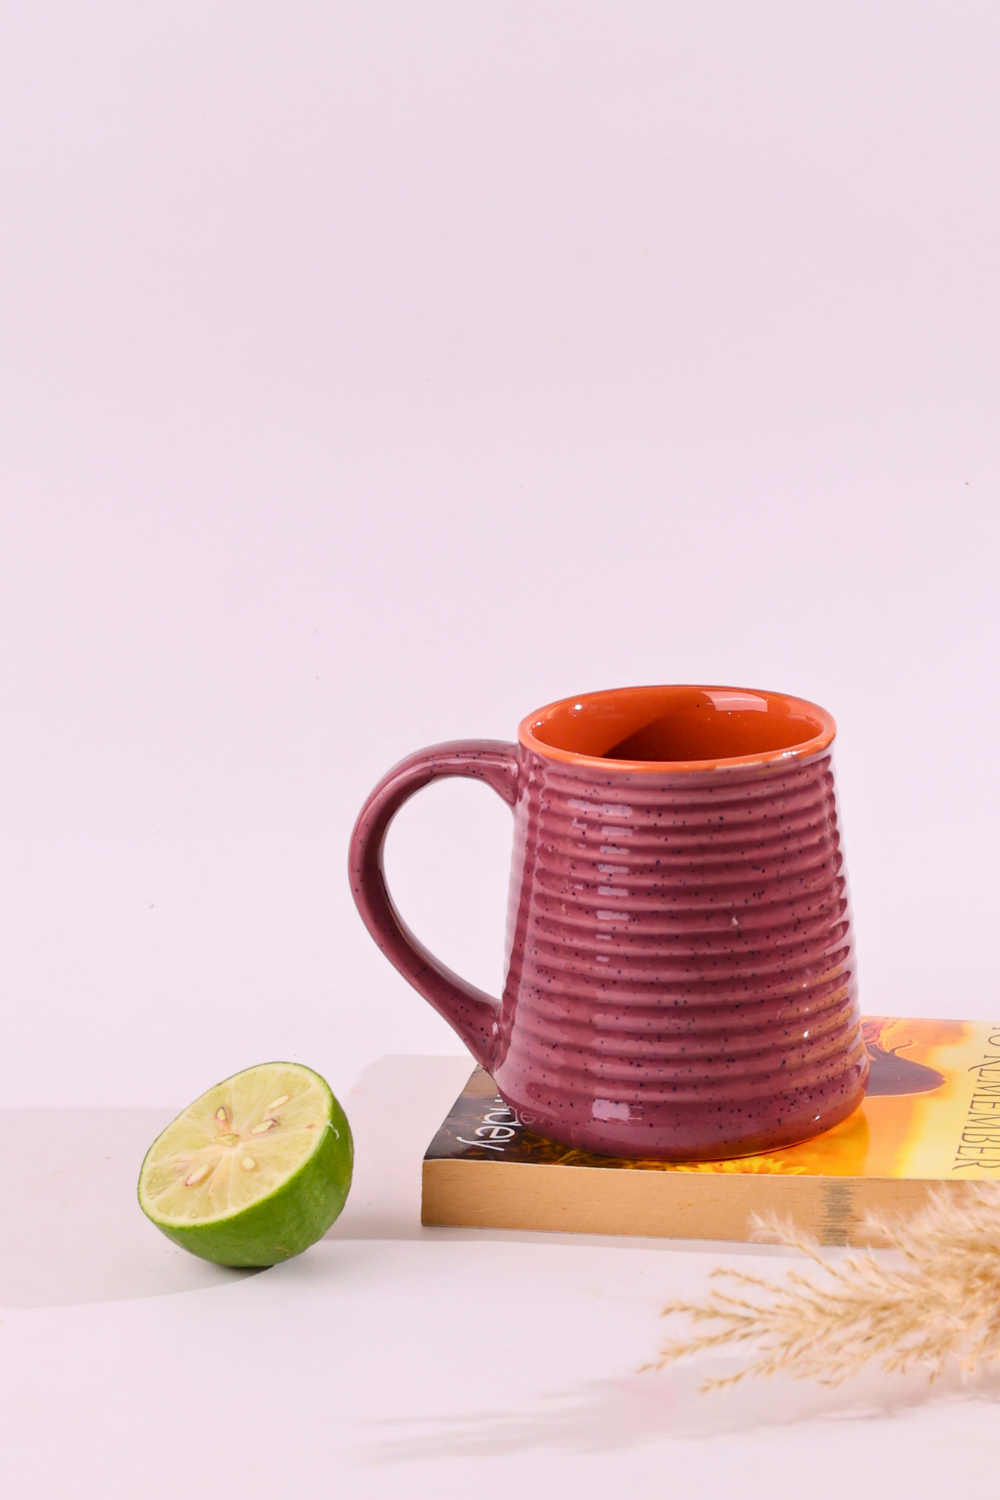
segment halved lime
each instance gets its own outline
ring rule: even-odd
[[[214,1086],[181,1113],[154,1142],[143,1161],[138,1186],[139,1206],[162,1232],[191,1253],[232,1268],[269,1266],[298,1254],[322,1236],[339,1215],[350,1188],[354,1147],[346,1116],[322,1076],[298,1064],[276,1062],[249,1068]]]

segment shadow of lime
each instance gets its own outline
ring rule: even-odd
[[[0,1305],[19,1309],[121,1301],[223,1286],[257,1273],[226,1269],[198,1259],[172,1244],[145,1218],[137,1203],[136,1186],[143,1157],[153,1139],[177,1113],[168,1109],[21,1109],[0,1111],[0,1200],[4,1205],[3,1233],[0,1237]]]

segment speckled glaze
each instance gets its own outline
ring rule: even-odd
[[[402,761],[371,795],[357,823],[351,846],[351,884],[362,917],[389,959],[454,1026],[524,1123],[542,1135],[591,1151],[636,1157],[715,1158],[776,1149],[828,1129],[860,1104],[869,1068],[860,1028],[850,910],[838,822],[830,746],[836,729],[824,711],[799,700],[737,689],[655,688],[589,695],[550,706],[522,722],[518,744],[463,742],[433,747]],[[515,823],[504,994],[500,1003],[468,985],[433,958],[399,919],[385,885],[381,855],[387,825],[404,800],[432,779],[452,774],[485,780],[513,807]]]

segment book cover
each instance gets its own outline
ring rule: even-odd
[[[873,1017],[862,1022],[872,1066],[868,1092],[862,1108],[833,1129],[806,1142],[765,1155],[710,1162],[677,1163],[596,1156],[540,1138],[502,1102],[489,1075],[477,1068],[425,1154],[423,1169],[423,1223],[431,1224],[701,1239],[746,1240],[751,1213],[774,1209],[827,1244],[863,1243],[863,1220],[867,1212],[905,1212],[917,1207],[930,1187],[1000,1177],[1000,1023]]]

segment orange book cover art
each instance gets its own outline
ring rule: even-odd
[[[533,1135],[496,1094],[490,1077],[478,1068],[427,1152],[427,1160],[480,1160],[695,1173],[779,1174],[962,1181],[996,1177],[1000,1172],[1000,1025],[965,1021],[871,1017],[863,1022],[865,1042],[872,1062],[868,1090],[863,1106],[838,1126],[806,1142],[765,1155],[710,1162],[671,1162],[604,1157],[568,1148]]]

